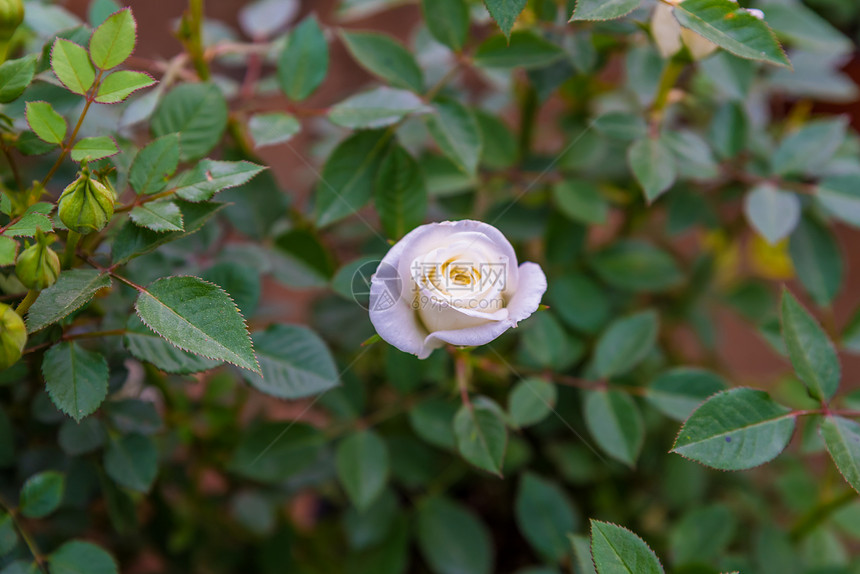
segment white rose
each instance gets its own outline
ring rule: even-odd
[[[515,252],[503,234],[493,226],[477,221],[463,220],[428,224],[416,228],[392,247],[380,264],[371,281],[370,298],[370,319],[380,337],[399,349],[425,359],[435,349],[448,344],[460,346],[475,346],[488,343],[535,312],[547,287],[546,277],[538,264],[528,262],[518,266]]]

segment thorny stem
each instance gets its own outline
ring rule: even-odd
[[[37,564],[40,570],[44,574],[49,574],[46,560],[35,541],[29,532],[22,524],[17,509],[12,508],[5,500],[0,499],[0,507],[8,513],[11,517],[15,527]]]
[[[16,313],[23,317],[29,309],[39,296],[39,291],[33,290],[29,290],[24,298],[19,305],[15,308]]]

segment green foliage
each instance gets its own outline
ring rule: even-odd
[[[73,342],[63,342],[52,347],[45,355],[42,365],[42,372],[45,379],[46,389],[55,405],[61,410],[78,421],[84,417],[93,413],[105,399],[108,389],[109,368],[107,362],[103,356],[97,353],[88,351]]]
[[[23,485],[20,495],[20,510],[23,515],[29,518],[42,518],[54,512],[61,504],[65,489],[65,476],[57,471],[46,471],[31,476]]]

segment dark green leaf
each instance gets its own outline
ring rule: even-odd
[[[123,338],[124,345],[133,356],[139,360],[149,362],[159,369],[170,373],[183,374],[190,374],[210,370],[221,364],[220,362],[184,351],[167,342],[144,325],[135,314],[128,319],[127,331]]]
[[[22,515],[29,518],[42,518],[54,512],[59,506],[62,501],[65,490],[65,476],[57,471],[46,471],[31,476],[23,485],[20,496],[19,508]]]
[[[65,119],[53,109],[50,103],[37,101],[35,102],[28,102],[26,106],[26,118],[30,127],[40,139],[48,143],[55,144],[61,144],[65,138],[67,127]]]
[[[40,293],[39,297],[30,309],[27,318],[27,324],[28,332],[33,333],[64,318],[84,305],[99,291],[111,287],[111,280],[109,276],[96,270],[84,269],[73,269],[62,272],[56,283]]]
[[[675,566],[694,564],[712,563],[716,559],[723,556],[733,536],[737,525],[735,517],[731,510],[723,505],[715,504],[708,506],[694,509],[686,513],[682,518],[673,528],[670,534],[670,548]]]
[[[663,569],[658,558],[645,542],[634,533],[620,526],[606,522],[591,520],[592,548],[593,560],[598,574],[663,574]]]
[[[477,169],[482,147],[481,133],[478,123],[470,109],[455,100],[445,99],[434,102],[437,113],[427,116],[427,126],[432,137],[443,153],[469,175],[474,175]]]
[[[490,14],[496,22],[506,37],[510,37],[512,29],[518,17],[526,6],[527,0],[485,0],[486,6]]]
[[[12,60],[8,60],[0,65],[0,105],[11,102],[18,98],[31,83],[36,70],[36,66],[38,58],[34,55],[29,55],[18,59]]]
[[[790,238],[789,249],[797,277],[818,306],[829,306],[839,290],[843,279],[844,267],[841,251],[837,239],[830,229],[818,221],[804,216]]]
[[[119,484],[130,489],[144,493],[150,490],[158,472],[158,451],[153,439],[138,433],[132,433],[109,441],[104,453],[104,468],[108,475]]]
[[[526,69],[539,68],[546,66],[564,56],[563,50],[557,45],[530,31],[515,31],[508,37],[501,35],[492,36],[483,42],[476,50],[473,59],[474,63],[479,66],[489,68],[510,68],[521,67]]]
[[[512,424],[520,427],[524,427],[536,424],[548,416],[554,409],[557,398],[557,391],[554,384],[541,378],[531,377],[520,380],[513,388],[508,396],[508,411]]]
[[[394,86],[409,89],[420,94],[424,88],[423,74],[411,53],[398,41],[389,36],[373,32],[354,32],[342,31],[341,36],[347,48],[355,60],[368,71]]]
[[[90,40],[89,48],[93,63],[98,67],[104,70],[113,68],[123,63],[134,51],[137,33],[135,20],[130,9],[123,9],[111,15],[94,31]]]
[[[77,456],[91,452],[101,447],[105,442],[107,435],[102,422],[93,416],[78,422],[71,420],[65,421],[60,428],[58,435],[58,442],[63,451],[70,456]]]
[[[280,87],[287,97],[296,101],[300,101],[306,98],[318,88],[325,78],[328,69],[329,53],[325,37],[315,17],[311,15],[301,22],[290,34],[282,52],[278,58],[277,71]]]
[[[513,166],[517,160],[518,151],[516,139],[510,129],[503,120],[489,113],[479,110],[472,110],[480,128],[482,144],[481,155],[481,163],[492,168],[501,169]]]
[[[651,203],[670,188],[674,183],[677,177],[677,170],[675,160],[671,153],[661,141],[657,139],[647,137],[634,142],[630,147],[627,154],[628,165],[642,188],[647,202]]]
[[[381,493],[387,481],[389,468],[387,447],[382,439],[372,431],[359,431],[340,442],[336,451],[336,466],[340,481],[353,503],[359,511],[367,509],[377,498]]]
[[[455,51],[460,51],[466,43],[469,27],[469,10],[465,0],[422,0],[422,9],[425,22],[430,32],[435,39]]]
[[[86,94],[95,81],[95,70],[86,49],[66,39],[58,38],[54,43],[51,53],[51,67],[57,77],[63,84],[67,88],[74,93],[82,95]]]
[[[393,147],[382,163],[378,171],[375,189],[375,206],[380,216],[381,224],[388,237],[398,239],[422,223],[425,217],[428,200],[423,175],[419,165],[405,149],[398,145]]]
[[[172,133],[154,140],[136,154],[131,166],[129,174],[129,183],[138,194],[152,194],[162,191],[166,186],[168,178],[176,171],[178,165],[180,152],[179,134]]]
[[[110,554],[97,545],[83,541],[74,540],[65,543],[48,558],[51,574],[119,574],[116,563]]]
[[[453,421],[458,409],[452,402],[441,399],[430,399],[421,402],[413,408],[409,410],[408,415],[410,424],[415,433],[421,438],[432,445],[445,449],[452,450],[456,448],[457,442],[453,427]]]
[[[318,430],[308,425],[290,421],[288,422],[269,422],[252,425],[242,437],[230,464],[232,470],[244,477],[269,483],[280,483],[301,472],[318,460],[327,441],[324,435]]]
[[[714,373],[703,369],[690,367],[677,367],[661,374],[649,384],[645,398],[657,409],[667,416],[679,421],[685,421],[693,411],[709,397],[727,388],[724,380]]]
[[[216,85],[208,83],[188,83],[177,86],[164,96],[152,117],[151,126],[153,134],[157,137],[178,132],[181,138],[181,147],[180,160],[185,161],[198,159],[206,155],[218,144],[227,125],[228,113],[227,104],[220,90]]]
[[[417,519],[417,532],[418,544],[422,554],[434,574],[490,574],[493,569],[493,550],[491,534],[488,529],[472,511],[448,499],[434,496],[423,500],[418,508]]]
[[[15,549],[18,543],[18,535],[12,515],[5,511],[0,518],[0,555],[5,556]]]
[[[616,390],[604,391],[588,391],[583,407],[586,425],[597,443],[608,455],[631,467],[634,467],[645,438],[645,430],[641,415],[635,403],[628,394]]]
[[[855,490],[860,491],[860,423],[842,417],[830,415],[825,417],[820,426],[819,431],[832,458],[843,477]]]
[[[683,281],[683,276],[673,257],[669,254],[648,243],[636,240],[621,240],[595,253],[591,259],[591,265],[600,278],[613,287],[627,291],[642,292],[657,292],[671,289]]]
[[[61,410],[78,421],[96,411],[107,395],[109,370],[107,362],[101,354],[87,350],[73,342],[62,342],[50,348],[45,354],[42,364],[42,372],[45,379],[46,389],[54,404]]]
[[[200,275],[202,279],[214,283],[227,291],[234,300],[244,316],[251,317],[256,311],[262,292],[262,285],[259,269],[255,269],[255,260],[241,260],[241,255],[237,255],[238,262],[226,260],[216,264],[206,270]]]
[[[555,563],[561,561],[569,554],[570,548],[566,535],[577,528],[577,515],[567,495],[559,485],[530,472],[526,472],[521,478],[515,501],[516,520],[520,530],[535,550],[548,561]]]
[[[781,309],[782,331],[785,344],[796,373],[805,384],[812,396],[820,401],[828,402],[838,389],[841,372],[839,361],[834,346],[817,322],[787,289],[783,291]]]
[[[459,410],[454,418],[454,430],[457,440],[457,445],[460,452],[467,461],[482,469],[500,476],[502,465],[507,444],[507,433],[504,422],[500,415],[498,407],[494,408],[488,404],[476,404],[470,405],[463,405]]]
[[[615,320],[602,334],[597,343],[594,354],[594,368],[598,377],[608,378],[626,373],[647,357],[655,345],[659,328],[659,319],[656,311],[651,310],[641,312]]]
[[[619,18],[627,14],[637,8],[642,0],[577,0],[575,10],[570,21],[585,20],[605,20]]]
[[[555,312],[564,323],[580,331],[587,333],[594,333],[604,325],[610,316],[611,309],[610,302],[604,289],[584,274],[575,272],[556,277],[550,283],[547,295],[550,304]]]

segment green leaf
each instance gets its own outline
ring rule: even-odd
[[[426,25],[431,34],[436,40],[457,52],[461,51],[466,42],[469,29],[469,9],[465,0],[422,0],[422,11]]]
[[[65,543],[47,558],[51,574],[119,574],[116,563],[110,554],[97,545],[83,541],[74,540]]]
[[[136,309],[139,317],[148,327],[179,348],[209,358],[225,361],[260,374],[260,367],[255,356],[245,322],[228,294],[219,287],[195,277],[180,276],[159,279],[150,285],[148,289],[141,290],[136,303]]]
[[[516,518],[519,529],[539,555],[550,562],[556,563],[562,560],[569,554],[570,548],[566,535],[577,528],[577,515],[568,497],[560,486],[531,472],[525,472],[521,478],[515,501]]]
[[[274,145],[286,142],[292,139],[301,129],[301,123],[293,116],[289,114],[281,112],[274,112],[272,113],[256,114],[248,121],[248,128],[257,148]]]
[[[95,99],[96,103],[110,104],[122,102],[129,96],[136,91],[150,87],[158,83],[149,74],[142,72],[122,70],[111,73],[105,77],[99,86]]]
[[[323,341],[312,331],[306,327],[295,325],[273,325],[253,336],[254,346],[260,366],[261,374],[243,373],[243,377],[254,387],[269,395],[285,399],[295,399],[320,394],[340,384],[338,371],[330,352]]]
[[[172,133],[151,141],[147,146],[137,152],[130,168],[129,177],[129,183],[138,194],[153,194],[164,190],[167,184],[167,180],[177,169],[180,154],[179,133]]]
[[[53,346],[45,353],[42,365],[42,372],[45,379],[46,389],[54,404],[62,411],[78,421],[96,411],[107,396],[109,371],[107,361],[101,354],[87,350],[72,342],[62,342]]]
[[[290,34],[277,62],[277,75],[281,89],[288,98],[295,101],[300,101],[306,98],[314,92],[324,80],[327,73],[329,62],[329,53],[326,39],[315,17],[311,15],[304,19]]]
[[[219,366],[221,362],[199,356],[177,348],[153,332],[142,323],[136,315],[132,315],[128,321],[123,341],[126,348],[136,359],[150,363],[162,371],[178,374],[189,374],[206,371]]]
[[[479,517],[466,507],[460,505],[446,498],[433,496],[423,500],[419,505],[417,513],[417,536],[419,548],[425,560],[434,574],[490,574],[493,570],[493,550],[491,534]]]
[[[661,374],[649,384],[645,397],[655,408],[667,416],[679,421],[685,421],[699,405],[712,395],[727,388],[725,381],[719,375],[703,369],[691,367],[676,367]]]
[[[34,333],[66,317],[90,301],[97,292],[111,287],[111,280],[108,274],[89,269],[71,269],[61,273],[56,283],[41,292],[39,297],[30,309],[27,318],[27,329],[29,333]]]
[[[860,422],[833,415],[829,415],[824,417],[819,428],[819,432],[823,439],[830,455],[840,472],[848,483],[860,493]]]
[[[831,215],[852,226],[860,227],[860,174],[843,174],[828,177],[819,182],[815,198]]]
[[[278,422],[255,423],[243,434],[229,467],[241,476],[262,482],[281,484],[291,477],[303,471],[321,458],[323,448],[328,441],[321,431],[305,424],[289,421]]]
[[[21,58],[7,61],[0,65],[0,104],[10,103],[20,97],[32,81],[36,70],[36,66],[38,59],[37,55],[33,54]]]
[[[109,136],[96,136],[79,140],[73,147],[70,155],[73,161],[80,162],[84,160],[94,161],[116,155],[119,151],[114,140]]]
[[[592,540],[591,546],[593,559],[598,574],[663,574],[663,569],[658,558],[643,540],[632,532],[620,526],[610,523],[590,520]]]
[[[831,304],[841,285],[844,273],[844,265],[838,241],[832,231],[825,225],[805,215],[790,237],[789,250],[797,277],[818,306],[826,307]]]
[[[341,31],[341,36],[352,57],[365,69],[393,86],[408,89],[420,94],[424,89],[424,81],[422,72],[411,53],[400,42],[389,36],[373,32],[355,32]]]
[[[481,154],[481,164],[492,168],[501,169],[511,167],[516,163],[518,155],[518,145],[516,139],[510,129],[504,121],[492,114],[479,110],[472,110],[478,122],[481,134],[482,145]]]
[[[30,127],[40,139],[48,143],[55,144],[61,144],[65,138],[67,127],[65,119],[53,109],[50,103],[37,101],[35,102],[27,102],[26,107],[26,118]]]
[[[635,464],[644,442],[645,430],[641,415],[634,401],[627,393],[613,390],[607,391],[588,391],[583,407],[586,425],[596,442],[608,455],[632,468]]]
[[[239,25],[242,31],[256,41],[260,41],[273,36],[295,16],[299,9],[299,3],[294,1],[274,0],[256,0],[242,6],[239,11],[238,18]]]
[[[767,24],[731,0],[686,0],[674,6],[674,14],[682,26],[690,29],[724,49],[742,58],[765,61],[780,66],[791,67],[790,62]]]
[[[372,431],[365,430],[354,433],[339,443],[335,453],[337,473],[340,480],[350,499],[359,511],[366,510],[377,498],[382,492],[388,479],[389,463],[387,447],[382,439]]]
[[[595,566],[592,557],[589,537],[583,535],[573,534],[567,534],[572,547],[574,558],[572,562],[575,566],[574,571],[578,574],[596,574]]]
[[[182,214],[178,206],[173,201],[152,201],[133,208],[129,215],[131,220],[138,225],[157,232],[174,231],[180,231],[184,230]]]
[[[757,186],[746,195],[744,201],[744,210],[749,223],[769,244],[774,245],[790,235],[800,221],[801,211],[800,199],[792,192],[779,189],[774,185],[765,183]]]
[[[385,127],[396,123],[409,115],[427,113],[433,111],[431,107],[425,105],[420,97],[410,91],[391,88],[383,86],[369,91],[354,95],[332,107],[328,116],[330,121],[335,124],[350,129]]]
[[[22,515],[28,518],[42,518],[54,512],[61,504],[65,490],[65,476],[59,472],[53,471],[45,471],[32,476],[24,483],[20,495],[19,509]]]
[[[772,1],[759,6],[766,15],[768,24],[773,28],[779,38],[784,40],[801,49],[826,55],[847,54],[854,50],[851,40],[816,12],[802,4],[781,5]]]
[[[678,434],[672,452],[676,453],[711,467],[723,470],[742,470],[756,467],[773,459],[786,447],[791,438],[795,425],[795,418],[791,410],[773,401],[767,393],[749,388],[736,388],[714,395],[691,415]]]
[[[121,9],[121,7],[116,0],[92,0],[89,4],[87,11],[87,19],[91,27],[97,27],[107,19],[113,13]]]
[[[95,70],[86,49],[66,39],[59,38],[54,41],[51,53],[51,67],[57,77],[64,86],[74,93],[82,95],[86,94],[92,86],[95,80]]]
[[[427,116],[426,123],[432,137],[443,153],[456,164],[461,170],[470,175],[475,175],[482,150],[481,131],[474,115],[469,108],[452,99],[444,99],[433,102],[437,113]]]
[[[354,213],[361,208],[371,199],[378,170],[388,150],[391,135],[384,130],[356,132],[338,145],[325,163],[315,197],[315,210],[318,227],[323,227]]]
[[[398,239],[422,223],[426,215],[428,199],[423,174],[419,165],[405,149],[396,144],[390,151],[379,168],[375,189],[375,205],[385,232],[388,237]]]
[[[521,380],[514,386],[508,397],[508,411],[512,424],[520,428],[530,426],[538,423],[547,417],[554,409],[557,398],[557,390],[554,384],[544,379],[536,377],[530,377]]]
[[[574,221],[589,224],[601,225],[606,223],[609,211],[609,205],[596,184],[585,180],[566,180],[554,185],[552,189],[554,201],[560,212]]]
[[[6,266],[13,265],[16,259],[19,247],[19,243],[14,239],[12,237],[0,236],[0,266]]]
[[[784,288],[782,297],[781,310],[782,333],[792,364],[798,377],[804,382],[813,398],[823,402],[828,402],[838,389],[841,372],[840,365],[834,346],[817,322],[803,307],[788,290]]]
[[[287,286],[305,288],[326,285],[333,275],[333,266],[332,257],[327,248],[323,245],[315,232],[303,229],[295,229],[276,236],[271,254],[272,270],[273,278]]]
[[[0,555],[5,556],[14,550],[18,543],[18,535],[12,515],[5,511],[0,518]]]
[[[605,20],[619,18],[629,13],[638,7],[642,0],[577,0],[575,9],[570,21],[593,20]]]
[[[714,504],[707,506],[693,509],[686,513],[673,527],[670,533],[670,547],[675,567],[696,564],[708,564],[723,556],[735,532],[737,524],[734,514],[728,507],[720,504]]]
[[[201,278],[220,286],[228,292],[234,300],[244,316],[249,317],[255,313],[261,296],[262,286],[259,270],[254,267],[259,262],[260,252],[249,254],[252,259],[244,261],[246,251],[241,250],[239,254],[231,254],[222,261],[208,268],[201,274]],[[230,260],[235,256],[236,260]]]
[[[490,14],[506,37],[510,37],[512,29],[518,17],[526,6],[527,0],[485,0],[486,6]]]
[[[648,133],[648,126],[644,119],[639,115],[625,112],[609,112],[596,117],[592,122],[592,127],[597,131],[609,138],[624,141],[636,141],[647,137]]]
[[[247,161],[219,161],[206,159],[198,162],[193,169],[182,173],[171,182],[177,196],[187,201],[196,202],[208,201],[218,192],[245,184],[267,168]]]
[[[809,122],[783,139],[771,157],[771,170],[778,175],[800,175],[818,169],[830,159],[845,139],[848,122],[847,117],[837,117]]]
[[[158,473],[158,450],[153,440],[149,437],[136,433],[131,433],[109,441],[104,453],[103,463],[106,472],[117,483],[127,488],[144,493],[149,492]]]
[[[45,202],[40,202],[27,208],[26,212],[17,222],[10,225],[5,229],[4,236],[9,237],[17,237],[21,236],[30,237],[34,237],[37,231],[50,232],[53,228],[51,220],[48,215],[54,208],[53,204]]]
[[[611,286],[625,291],[642,292],[658,292],[672,289],[682,282],[683,276],[673,257],[669,254],[648,243],[636,240],[620,240],[595,253],[591,258],[591,266],[600,278]]]
[[[103,446],[107,435],[104,424],[94,416],[78,422],[71,420],[66,420],[61,426],[58,435],[58,443],[64,452],[71,456],[78,456],[92,452]]]
[[[584,353],[584,345],[581,340],[568,336],[564,329],[554,315],[548,312],[542,312],[531,318],[525,325],[524,331],[520,339],[522,352],[526,361],[533,367],[563,371],[581,358]]]
[[[420,438],[430,444],[446,450],[454,450],[457,445],[457,438],[454,433],[453,422],[458,410],[454,404],[445,400],[431,398],[418,404],[408,412],[409,421],[412,429]]]
[[[514,31],[509,37],[502,35],[494,35],[483,42],[477,49],[473,57],[474,64],[486,68],[510,68],[521,67],[526,69],[541,68],[550,64],[564,56],[563,50],[557,45],[530,31]]]
[[[647,137],[633,143],[628,150],[627,157],[628,165],[642,188],[647,202],[651,203],[670,188],[674,183],[677,177],[677,170],[675,159],[669,149],[658,139]]]
[[[89,49],[93,63],[101,69],[105,70],[113,68],[123,63],[134,51],[136,40],[136,22],[130,9],[122,9],[109,16],[93,33],[90,40]]]
[[[163,97],[151,120],[152,133],[157,137],[178,132],[181,137],[181,147],[180,160],[187,161],[198,159],[209,153],[220,141],[227,124],[228,110],[227,104],[219,88],[212,83],[184,83],[174,88]]]
[[[721,158],[728,159],[736,157],[746,146],[748,127],[748,120],[744,109],[738,102],[726,102],[717,108],[711,121],[709,131],[709,139],[714,149]]]
[[[655,345],[659,328],[659,319],[657,313],[651,309],[617,319],[604,331],[597,342],[594,354],[594,369],[599,378],[609,378],[627,373],[648,356]]]
[[[562,321],[576,330],[591,334],[599,330],[609,318],[611,311],[610,302],[604,289],[587,276],[578,272],[574,272],[558,276],[550,283],[547,295],[550,304],[555,312]]]
[[[470,405],[462,405],[454,418],[453,424],[458,448],[464,459],[478,467],[501,477],[501,470],[507,443],[507,432],[498,408],[492,408],[489,404],[483,403]]]

